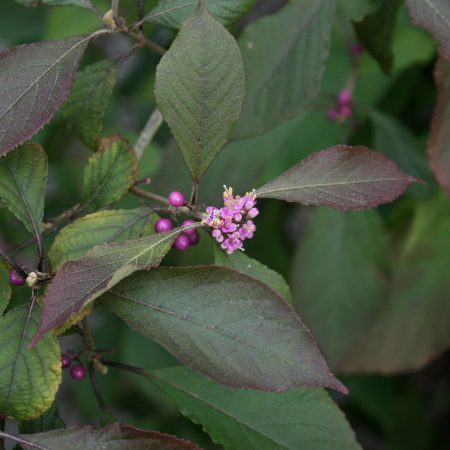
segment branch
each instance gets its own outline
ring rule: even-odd
[[[28,275],[21,267],[18,263],[17,263],[11,258],[0,248],[0,257],[2,257],[8,264],[11,267],[23,278],[26,279]]]
[[[119,6],[120,0],[112,0],[111,7],[111,9],[114,21],[117,22],[117,20],[119,17]]]
[[[131,188],[130,192],[137,196],[160,203],[166,206],[170,206],[168,199],[164,197],[157,194],[146,191],[135,186]]]
[[[34,448],[38,450],[52,450],[27,440],[14,435],[13,435],[0,431],[0,436],[1,436],[5,438],[10,439],[20,444],[23,444],[29,447]]]
[[[142,131],[134,147],[135,153],[138,160],[142,157],[144,151],[152,140],[154,136],[160,127],[162,123],[163,119],[161,114],[158,108],[155,108]]]
[[[138,42],[141,46],[146,47],[162,56],[167,52],[167,50],[158,44],[146,38],[146,36],[141,32],[136,32],[128,30],[128,31],[124,32]]]

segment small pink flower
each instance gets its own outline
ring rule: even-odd
[[[259,213],[259,209],[255,207],[256,203],[256,191],[248,192],[243,197],[239,196],[233,196],[233,189],[224,186],[224,195],[223,193],[224,207],[219,209],[211,206],[207,208],[202,222],[213,229],[212,235],[225,251],[230,254],[237,250],[243,250],[243,242],[244,240],[253,238],[256,227],[251,219],[255,218]],[[244,217],[246,221],[243,223]]]

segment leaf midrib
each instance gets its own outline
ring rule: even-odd
[[[364,180],[360,180],[344,182],[324,183],[320,184],[308,185],[302,185],[291,187],[287,187],[257,191],[258,195],[264,195],[270,193],[284,191],[300,190],[305,189],[318,187],[346,185],[359,184],[378,182],[395,181],[397,182],[402,181],[409,181],[404,178],[378,178],[376,179]]]

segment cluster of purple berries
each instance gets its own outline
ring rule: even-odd
[[[71,367],[70,372],[72,379],[79,381],[85,378],[87,372],[85,367],[81,364],[76,364]],[[72,359],[70,355],[66,354],[62,354],[61,357],[61,365],[62,369],[66,369],[70,367],[72,363]]]
[[[256,206],[256,195],[255,191],[247,192],[245,196],[233,196],[233,190],[224,186],[225,190],[223,196],[225,206],[219,209],[211,206],[207,208],[202,221],[205,224],[213,228],[212,235],[227,254],[231,254],[238,249],[243,251],[243,241],[253,238],[256,227],[253,220],[260,212]]]
[[[348,89],[342,89],[337,96],[335,105],[327,111],[327,116],[329,120],[336,122],[342,122],[352,116],[353,110],[352,92]]]
[[[200,235],[196,229],[189,229],[177,237],[173,245],[174,248],[179,251],[185,251],[190,247],[198,244],[200,240]],[[168,200],[170,205],[177,208],[185,205],[185,198],[183,193],[176,191],[169,193]],[[173,224],[169,218],[160,218],[155,224],[155,232],[160,233],[169,231],[174,228]],[[182,222],[181,227],[187,227],[195,223],[193,220],[187,219]]]

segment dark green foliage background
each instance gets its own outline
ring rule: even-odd
[[[355,95],[360,124],[357,130],[351,131],[350,142],[384,152],[406,171],[426,181],[426,185],[416,186],[392,205],[383,206],[380,211],[385,226],[391,233],[388,253],[393,254],[405,233],[416,205],[436,195],[439,190],[425,163],[425,146],[436,94],[433,78],[433,70],[436,54],[435,44],[428,34],[412,27],[404,6],[400,5],[393,44],[393,62],[391,75],[386,75],[369,55],[363,55],[359,82]],[[450,448],[448,425],[450,421],[450,354],[446,352],[426,367],[411,374],[392,376],[343,376],[339,378],[351,389],[350,397],[335,397],[349,420],[363,448],[370,450],[442,450]],[[269,180],[312,152],[342,142],[339,125],[325,120],[324,105],[332,103],[329,97],[344,86],[351,64],[346,47],[354,41],[350,19],[358,17],[361,2],[341,0],[337,12],[326,73],[320,96],[304,115],[261,137],[253,146],[240,141],[230,143],[206,175],[200,190],[200,201],[220,203],[222,181],[240,191],[255,187]],[[163,431],[191,440],[206,449],[218,448],[200,428],[181,416],[177,409],[150,383],[138,377],[111,369],[107,377],[97,376],[106,401],[121,422],[147,429]],[[60,8],[25,9],[10,0],[2,0],[0,7],[0,48],[7,48],[24,43],[87,33],[101,27],[100,21],[87,10],[72,7]],[[73,137],[69,139],[61,110],[36,138],[48,152],[50,167],[45,217],[53,217],[78,202],[82,195],[82,172],[92,152]],[[126,60],[106,114],[104,135],[119,132],[134,142],[154,107],[153,80],[158,57],[146,50]],[[258,230],[254,240],[248,244],[248,254],[281,273],[288,281],[292,275],[291,267],[296,247],[305,233],[311,211],[306,208],[268,200],[261,203],[262,218],[257,222]],[[96,344],[100,347],[117,349],[113,359],[149,369],[175,366],[179,363],[162,348],[134,332],[124,323],[101,307],[91,318]],[[179,153],[170,140],[168,129],[163,127],[141,161],[141,174],[155,178],[152,187],[163,195],[174,189],[190,192],[190,178]],[[68,425],[96,422],[100,414],[88,381],[75,384],[65,372],[58,398],[61,415]],[[98,39],[90,47],[82,65],[126,52],[128,39],[116,36],[111,39]],[[165,264],[191,265],[213,262],[213,246],[205,234],[200,245],[184,254],[169,254]],[[28,239],[28,235],[9,214],[0,209],[0,242],[13,245]],[[261,0],[253,13],[231,29],[236,36],[255,15],[275,10],[283,1]],[[176,31],[148,24],[145,31],[151,38],[168,48]],[[130,208],[140,206],[139,200],[127,196],[117,207]],[[62,346],[73,348],[81,347],[76,337],[63,337]],[[134,0],[121,0],[123,14],[134,11]],[[20,301],[23,290],[14,288],[15,303]],[[147,11],[158,2],[150,0],[145,2]],[[106,1],[97,1],[97,5],[106,10]],[[134,13],[129,13],[128,21],[132,22]]]

